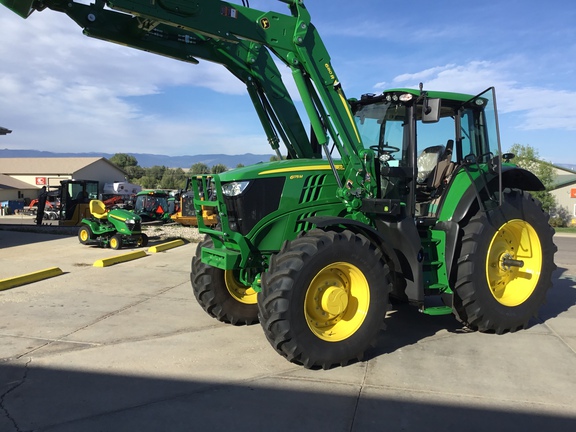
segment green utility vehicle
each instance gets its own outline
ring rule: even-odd
[[[118,209],[107,210],[105,204],[99,200],[91,200],[89,206],[92,217],[82,219],[80,227],[78,231],[78,238],[81,244],[95,244],[105,247],[110,247],[116,250],[129,245],[139,247],[145,247],[148,243],[148,239],[147,235],[141,232],[141,218],[130,210]]]
[[[150,2],[146,0],[98,0],[91,6],[63,0],[45,0],[40,5],[67,14],[91,36],[196,64],[200,58],[221,64],[245,84],[270,144],[282,160],[229,171],[221,174],[195,177],[194,201],[200,231],[207,234],[191,261],[191,283],[198,302],[213,318],[234,324],[261,323],[266,337],[280,355],[303,366],[327,368],[360,359],[382,329],[391,296],[409,302],[427,315],[454,314],[467,328],[486,332],[505,333],[525,328],[544,302],[554,268],[553,230],[539,203],[527,192],[545,188],[537,177],[513,164],[513,155],[501,152],[494,89],[490,88],[476,96],[420,89],[393,89],[380,93],[347,100],[327,51],[301,0],[283,0],[291,13],[266,12],[217,0]],[[312,128],[309,135],[280,76],[274,55],[290,69]],[[24,18],[40,6],[31,0],[0,0]],[[202,208],[212,207],[221,220],[216,229],[203,222]]]

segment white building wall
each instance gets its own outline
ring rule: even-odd
[[[104,161],[98,161],[74,173],[74,178],[78,179],[95,180],[99,181],[100,192],[102,192],[104,184],[122,181],[125,181],[124,173],[120,170],[112,165]]]
[[[568,210],[573,217],[576,218],[576,184],[571,185],[556,189],[550,192],[556,199],[559,205],[568,209]]]
[[[37,187],[38,189],[42,186],[41,182],[44,181],[46,186],[59,187],[61,180],[71,179],[73,175],[64,175],[66,174],[59,175],[40,173],[32,175],[11,175],[12,178],[22,181],[31,185],[31,187]]]

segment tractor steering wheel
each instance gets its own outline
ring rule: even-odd
[[[372,150],[378,153],[378,154],[383,153],[389,153],[387,154],[398,152],[400,151],[400,148],[392,146],[386,144],[384,145],[373,145],[369,147]]]

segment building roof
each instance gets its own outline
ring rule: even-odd
[[[30,184],[13,178],[7,175],[0,174],[0,190],[13,189],[24,190],[35,189],[39,189],[40,187],[36,187]]]
[[[125,171],[113,164],[105,158],[101,157],[55,157],[53,158],[0,158],[0,173],[11,175],[33,175],[37,174],[70,175],[82,169],[99,161],[107,163],[122,172]]]
[[[555,169],[555,176],[553,184],[552,189],[553,190],[568,186],[576,183],[576,172],[572,170],[562,167],[556,165],[552,165]]]

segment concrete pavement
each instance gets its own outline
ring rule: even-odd
[[[235,327],[212,320],[196,303],[189,284],[190,260],[197,246],[193,243],[106,268],[93,267],[93,262],[119,252],[80,245],[75,237],[0,231],[0,279],[53,266],[62,268],[64,275],[0,292],[0,431],[176,431],[422,431],[458,430],[473,431],[576,431],[576,284],[571,259],[561,257],[554,284],[539,318],[528,330],[501,336],[464,332],[454,318],[424,316],[406,305],[392,311],[377,346],[367,353],[367,361],[327,371],[310,371],[286,361],[271,348],[259,326]],[[559,237],[557,244],[571,244]]]

